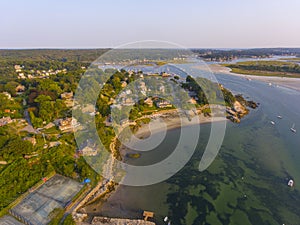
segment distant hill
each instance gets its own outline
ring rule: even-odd
[[[84,62],[91,63],[99,57],[106,52],[110,50],[109,48],[105,49],[33,49],[15,50],[0,49],[0,61],[42,61],[49,60],[67,62]],[[237,57],[237,58],[250,57],[268,57],[274,55],[291,55],[300,56],[300,48],[259,48],[255,49],[191,49],[191,51],[195,53],[204,58],[227,59]],[[157,55],[164,58],[158,51]],[[169,53],[164,50],[164,54]]]
[[[49,60],[67,62],[67,61],[87,62],[91,62],[95,60],[104,53],[110,49],[35,49],[13,50],[8,50],[0,49],[0,60],[11,61],[40,61]]]
[[[300,56],[300,48],[257,48],[253,49],[192,49],[193,52],[204,58],[219,60],[221,59],[225,60],[229,60],[235,58],[252,58],[269,57],[273,55],[280,55],[284,56],[287,55],[291,55]]]

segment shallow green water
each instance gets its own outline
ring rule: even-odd
[[[257,110],[253,110],[240,124],[228,123],[225,139],[217,157],[208,170],[202,172],[198,171],[199,162],[206,145],[210,130],[210,124],[201,125],[201,132],[197,149],[189,163],[178,173],[166,181],[155,185],[139,187],[120,186],[116,192],[103,204],[100,211],[100,204],[89,206],[86,210],[92,213],[114,217],[141,218],[143,210],[149,210],[155,213],[154,221],[158,224],[165,224],[162,220],[167,215],[173,224],[269,224],[300,224],[300,194],[299,190],[300,178],[300,141],[299,134],[292,133],[289,129],[293,123],[300,125],[300,115],[299,93],[279,87],[275,88],[259,82],[251,82],[245,83],[244,79],[223,75],[219,75],[219,80],[225,86],[238,93],[242,93],[261,104]],[[165,157],[175,144],[181,131],[177,129],[169,131],[165,140],[156,150],[148,153],[143,153],[141,159],[132,159],[132,163],[136,164],[151,163]],[[294,179],[296,184],[295,188],[288,187],[287,182],[290,177]],[[195,126],[185,128],[189,132],[194,132]],[[281,121],[275,117],[279,114],[284,117]],[[271,124],[270,119],[276,122],[275,126]]]

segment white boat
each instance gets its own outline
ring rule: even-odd
[[[164,222],[167,222],[168,221],[168,217],[167,216],[164,218]]]
[[[293,187],[294,186],[294,182],[291,178],[288,182],[288,186]]]
[[[289,129],[293,132],[296,133],[297,132],[295,128],[295,124],[293,124],[293,126]]]
[[[277,118],[282,119],[282,116],[278,115]]]
[[[274,121],[270,121],[271,124],[274,125],[275,125],[275,122]]]

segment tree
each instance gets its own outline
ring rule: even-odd
[[[19,84],[17,82],[12,81],[8,82],[8,83],[4,85],[4,90],[10,93],[11,95],[16,96],[16,90],[15,90],[16,88]]]
[[[57,96],[62,93],[62,91],[58,84],[54,81],[49,79],[44,79],[40,81],[38,86],[38,90],[41,91],[49,91],[54,92]]]
[[[59,99],[57,99],[54,104],[54,112],[55,118],[58,118],[63,116],[63,113],[67,108],[63,100]]]
[[[76,225],[75,221],[73,219],[71,214],[69,214],[65,219],[63,222],[63,225]]]
[[[39,95],[35,100],[38,104],[38,108],[39,108],[38,112],[38,116],[44,121],[49,122],[54,118],[54,102],[52,101],[50,96],[43,95]]]

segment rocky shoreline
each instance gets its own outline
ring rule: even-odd
[[[249,112],[249,108],[254,109],[255,109],[258,107],[258,103],[256,103],[252,101],[248,101],[244,99],[241,95],[236,95],[238,96],[235,96],[238,100],[234,102],[233,107],[226,107],[227,116],[227,120],[228,119],[235,123],[240,123],[242,118],[248,114]]]
[[[133,219],[125,219],[117,218],[99,217],[94,217],[91,223],[81,223],[81,225],[91,225],[89,224],[96,225],[123,225],[127,224],[134,225],[155,225],[155,223],[153,222],[143,220]]]

